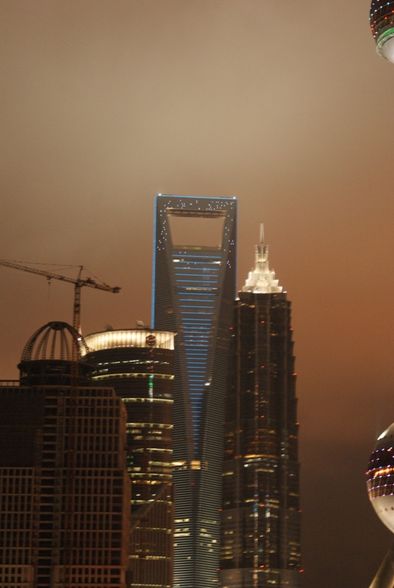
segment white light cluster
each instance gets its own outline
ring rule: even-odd
[[[282,292],[283,288],[279,284],[279,280],[276,278],[275,271],[269,268],[268,249],[264,242],[263,228],[261,224],[260,233],[260,243],[256,246],[255,259],[255,267],[248,274],[248,276],[242,289],[243,292],[262,293],[275,293]]]

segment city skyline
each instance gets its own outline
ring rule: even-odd
[[[247,272],[260,221],[264,221],[274,264],[292,299],[297,348],[305,588],[332,588],[339,576],[348,588],[357,588],[371,580],[391,539],[369,506],[364,477],[367,458],[378,435],[393,419],[392,261],[393,239],[392,157],[394,76],[392,66],[377,56],[368,21],[369,1],[284,3],[202,0],[150,2],[91,2],[62,4],[39,1],[1,4],[0,11],[3,112],[0,239],[2,258],[87,266],[123,291],[115,297],[88,289],[82,293],[83,332],[134,326],[136,318],[149,324],[153,193],[239,195],[238,288]],[[0,363],[1,378],[14,378],[22,344],[37,327],[54,318],[71,321],[72,287],[1,268]]]

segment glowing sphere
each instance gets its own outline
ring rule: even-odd
[[[394,0],[372,0],[370,11],[370,25],[372,33],[376,43],[378,53],[390,62],[394,63]]]
[[[374,450],[371,455],[367,475],[367,485],[369,498],[377,514],[383,523],[394,533],[394,422],[390,427],[379,436]]]

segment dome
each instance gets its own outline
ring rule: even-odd
[[[371,455],[367,475],[367,485],[369,498],[377,514],[383,523],[394,533],[394,422],[390,427],[383,432],[378,438],[375,448]]]
[[[19,363],[21,385],[72,385],[86,382],[92,367],[80,363],[81,355],[87,353],[88,349],[81,335],[71,326],[64,322],[56,321],[47,323],[41,327],[30,337],[23,350],[20,365]]]
[[[378,53],[387,60],[394,63],[394,0],[372,0],[370,11],[370,25],[372,33],[376,43]]]
[[[72,326],[67,323],[58,321],[54,321],[46,324],[39,328],[30,338],[23,349],[21,361],[52,360],[72,361],[80,358],[82,348],[87,353],[87,347],[82,337]],[[73,349],[77,350],[76,358],[73,353]]]

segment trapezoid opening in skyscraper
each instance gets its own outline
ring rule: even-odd
[[[152,328],[176,332],[175,345],[174,422],[175,547],[174,576],[174,588],[207,588],[218,585],[220,521],[224,402],[227,377],[236,276],[236,198],[164,195],[158,194],[155,201],[155,229],[153,267]]]

